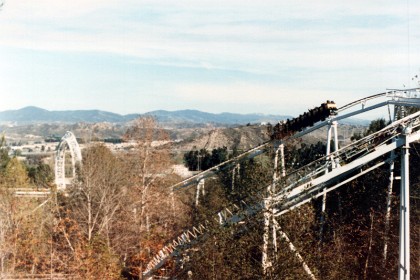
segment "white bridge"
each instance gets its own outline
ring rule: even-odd
[[[55,158],[55,183],[58,190],[65,190],[66,186],[76,175],[76,167],[82,163],[82,158],[81,151],[75,136],[72,132],[68,131],[62,138],[59,144]],[[66,160],[66,147],[68,147],[71,156],[72,176],[71,178],[66,178],[65,166]]]
[[[58,191],[65,191],[67,185],[71,184],[72,180],[75,178],[76,174],[77,167],[82,165],[82,159],[81,150],[75,136],[71,131],[67,131],[59,143],[55,156],[55,182]],[[15,196],[22,197],[46,197],[51,194],[51,190],[47,189],[43,190],[36,189],[22,188],[14,188],[13,191]],[[71,160],[71,177],[66,177],[66,154],[69,149]]]

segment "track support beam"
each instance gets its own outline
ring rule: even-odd
[[[405,128],[404,135],[402,136],[405,141],[405,145],[402,147],[401,170],[400,198],[400,216],[399,239],[399,280],[410,280],[410,215],[409,192],[409,143],[407,140],[407,135],[411,133],[410,128]]]

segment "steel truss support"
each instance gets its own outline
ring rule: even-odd
[[[281,159],[281,173],[283,177],[285,176],[284,143],[274,143],[274,156],[273,175],[272,184],[267,187],[267,197],[264,201],[264,230],[263,237],[262,258],[262,262],[263,274],[267,276],[270,273],[269,270],[272,266],[272,262],[269,255],[270,239],[271,234],[271,241],[272,247],[274,251],[274,257],[277,250],[277,235],[276,228],[274,225],[274,217],[271,205],[272,198],[275,191],[276,182],[278,178],[279,152]]]
[[[267,187],[267,197],[264,201],[264,229],[263,240],[262,261],[263,275],[269,275],[271,271],[269,271],[272,266],[272,260],[276,258],[277,252],[277,230],[276,223],[273,210],[271,204],[273,195],[276,191],[276,183],[278,180],[278,174],[280,173],[282,178],[286,176],[285,162],[284,149],[284,145],[282,142],[274,143],[274,158],[273,173],[272,184]],[[270,257],[269,250],[272,249],[272,256]],[[279,168],[279,155],[280,157],[280,171]],[[271,241],[271,249],[270,247],[270,240]]]
[[[407,141],[407,135],[411,133],[411,129],[409,128],[405,128],[404,135],[402,136],[405,142],[404,146],[402,147],[401,170],[400,198],[400,216],[399,239],[399,280],[410,280],[410,217],[409,190],[409,141]]]
[[[302,256],[284,231],[282,231],[279,225],[272,212],[264,212],[264,228],[265,226],[264,239],[265,241],[263,245],[263,268],[264,276],[269,276],[273,273],[272,268],[273,265],[272,260],[275,260],[277,253],[277,233],[278,231],[280,239],[286,242],[290,250],[296,257],[302,265],[304,270],[311,279],[315,280],[317,279],[307,264]],[[268,253],[269,245],[269,232],[271,226],[273,233],[273,257],[271,261]]]
[[[66,186],[65,169],[65,163],[66,147],[68,147],[70,151],[72,164],[72,173],[74,179],[76,175],[76,164],[82,164],[82,159],[81,150],[79,146],[76,138],[72,132],[68,131],[62,138],[58,146],[55,158],[55,182],[57,186],[58,190],[65,190]]]

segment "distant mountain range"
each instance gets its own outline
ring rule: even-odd
[[[9,110],[0,112],[0,122],[25,123],[48,123],[61,122],[70,123],[85,122],[94,123],[99,122],[124,123],[132,120],[138,117],[145,116],[154,116],[160,123],[173,123],[177,124],[181,123],[200,124],[210,123],[217,124],[225,124],[229,125],[240,124],[268,122],[274,123],[281,120],[293,117],[284,115],[247,114],[224,113],[216,114],[204,112],[196,110],[189,110],[169,111],[161,110],[153,111],[142,114],[136,114],[122,115],[110,112],[97,110],[80,110],[50,111],[38,107],[30,106],[15,110]]]

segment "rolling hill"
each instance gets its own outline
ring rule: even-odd
[[[170,123],[175,124],[183,123],[198,124],[208,124],[206,123],[228,125],[254,123],[267,122],[276,122],[290,117],[291,116],[279,115],[249,114],[219,113],[221,114],[208,113],[196,110],[187,110],[169,111],[161,110],[153,111],[142,114],[136,114],[122,115],[110,112],[98,110],[77,110],[55,111],[50,111],[37,107],[29,106],[16,110],[9,110],[0,112],[0,122],[19,123],[54,123],[59,122],[70,123],[85,122],[94,123],[99,122],[124,123],[132,120],[138,117],[145,116],[153,116],[161,123],[166,124]]]

